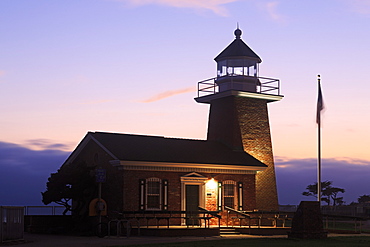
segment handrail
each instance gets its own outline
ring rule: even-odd
[[[171,211],[167,210],[156,210],[148,211],[144,210],[136,211],[124,211],[120,212],[120,215],[124,218],[146,218],[151,217],[155,219],[159,220],[162,219],[167,220],[167,225],[169,228],[169,219],[174,218],[180,218],[187,219],[191,218],[204,220],[205,222],[205,227],[207,227],[207,221],[208,223],[208,228],[209,226],[209,219],[212,218],[216,218],[218,219],[219,227],[220,225],[221,216],[217,214],[220,212],[218,211],[209,211],[203,208],[199,209],[201,210],[195,211],[191,211],[175,210]],[[198,215],[203,214],[203,217]],[[147,227],[148,225],[148,219],[147,221]],[[158,220],[157,224],[159,224]],[[208,216],[205,215],[208,214]],[[199,216],[194,216],[197,215]]]
[[[241,211],[238,211],[230,207],[226,206],[224,206],[225,209],[229,211],[233,211],[232,212],[248,218],[250,218],[250,215],[245,213]]]
[[[242,75],[229,75],[221,77],[216,77],[204,80],[198,82],[198,97],[202,97],[201,96],[201,94],[205,94],[206,95],[202,95],[203,96],[217,93],[219,85],[217,84],[217,80],[222,78],[226,78],[228,77],[230,78],[230,82],[226,82],[228,83],[243,84],[245,82],[238,82],[234,81],[234,77],[242,77],[244,76]],[[256,88],[258,85],[258,89],[256,93],[263,94],[276,95],[280,95],[280,80],[278,79],[263,77],[252,77],[257,80],[256,81]],[[245,76],[243,77],[249,78],[251,77],[249,76]],[[266,85],[269,84],[271,85]]]
[[[202,207],[198,206],[198,208],[200,211],[200,212],[209,214],[220,219],[221,219],[221,215],[219,215],[217,214],[221,211],[210,211]],[[202,212],[203,211],[205,212]]]
[[[359,226],[359,232],[362,233],[362,221],[366,221],[370,219],[370,217],[351,216],[345,215],[324,214],[323,214],[322,215],[324,219],[325,217],[326,221],[326,229],[329,229],[329,219],[330,217],[333,221],[333,228],[335,228],[335,224],[336,220],[345,219],[352,219],[354,220],[354,224],[355,232],[357,232],[357,221],[360,221]]]
[[[260,227],[263,219],[272,219],[275,226],[277,225],[277,221],[282,219],[283,223],[283,227],[285,227],[285,221],[291,219],[292,219],[292,215],[294,212],[274,211],[238,211],[234,209],[227,206],[223,207],[228,211],[228,215],[231,212],[235,214],[241,215],[249,220],[249,227],[251,227],[251,220],[256,219],[254,220],[258,220],[258,227]]]
[[[137,211],[123,211],[119,213],[123,215],[130,214],[155,214],[153,215],[160,214],[187,214],[185,213],[194,214],[204,214],[202,213],[216,214],[220,212],[218,211],[209,211],[203,212],[206,210],[199,211],[201,210],[196,211],[192,211],[176,210],[141,210]]]

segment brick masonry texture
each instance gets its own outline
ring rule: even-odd
[[[123,210],[130,211],[139,210],[139,179],[147,179],[153,177],[161,179],[168,179],[168,210],[181,210],[181,177],[187,174],[183,172],[175,172],[145,171],[125,170],[123,177],[123,197],[124,199]],[[250,174],[246,175],[234,174],[217,174],[199,173],[202,175],[209,178],[213,178],[217,181],[221,181],[232,180],[243,183],[243,210],[252,210],[256,208],[255,195],[255,188],[254,183],[255,175]]]
[[[120,167],[115,167],[110,164],[112,157],[93,141],[90,141],[85,147],[77,156],[73,163],[76,164],[82,162],[92,169],[90,176],[94,176],[94,170],[98,168],[102,168],[106,169],[106,182],[102,184],[102,197],[107,203],[108,211],[108,215],[116,215],[115,212],[126,211],[136,211],[140,209],[140,179],[146,179],[154,177],[168,181],[168,210],[177,211],[182,210],[181,205],[181,177],[188,174],[188,172],[156,171],[146,170],[125,170]],[[222,182],[227,180],[231,180],[243,183],[243,210],[247,211],[256,209],[255,178],[255,174],[235,174],[209,173],[199,172],[199,174],[209,179],[213,178],[218,182]],[[80,214],[85,214],[89,203],[93,198],[98,198],[97,183],[93,195],[86,199],[86,204],[80,212]],[[209,210],[215,210],[216,205],[207,204],[206,199],[206,208]],[[178,225],[181,223],[179,219],[171,219],[171,224]],[[155,226],[155,221],[148,223]],[[213,224],[217,224],[217,221],[212,221]],[[144,221],[139,224],[147,224]],[[225,225],[224,219],[221,223]],[[161,224],[165,224],[164,220]],[[213,204],[218,202],[213,201]]]
[[[268,166],[266,170],[259,172],[256,176],[256,208],[262,210],[278,210],[278,202],[273,155],[267,105],[267,101],[262,99],[257,99],[242,97],[230,96],[212,101],[210,111],[208,131],[207,139],[220,141],[232,148],[236,150],[243,150],[262,162]]]
[[[168,210],[173,211],[181,211],[181,177],[187,174],[183,172],[170,172],[125,170],[123,177],[123,196],[124,200],[123,207],[123,211],[132,211],[139,210],[140,191],[139,188],[139,179],[147,179],[153,177],[161,179],[168,179]],[[232,180],[236,182],[243,182],[243,210],[247,211],[256,209],[255,184],[254,185],[255,175],[251,174],[244,175],[236,174],[199,173],[208,178],[214,178],[216,181],[221,182],[228,180]],[[207,205],[207,199],[206,202],[206,210],[216,210],[216,205]],[[180,220],[171,220],[171,224],[180,224]],[[224,214],[221,224],[226,224],[226,214]],[[213,219],[210,223],[216,225],[218,221]],[[150,225],[155,223],[151,222]]]

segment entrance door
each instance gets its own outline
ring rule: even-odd
[[[186,211],[198,211],[199,201],[199,185],[186,185]],[[199,219],[198,221],[195,217],[199,216],[196,214],[188,214],[187,217],[186,224],[189,225],[199,225]]]

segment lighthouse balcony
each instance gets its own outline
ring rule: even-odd
[[[264,77],[259,77],[239,75],[229,75],[227,76],[217,77],[205,80],[198,82],[198,96],[196,99],[197,102],[204,103],[209,103],[208,101],[215,98],[222,97],[228,95],[235,95],[248,97],[261,98],[271,99],[270,101],[280,100],[283,96],[280,95],[280,83],[279,79],[268,78]]]

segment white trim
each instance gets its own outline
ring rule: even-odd
[[[117,160],[118,158],[112,153],[103,145],[98,141],[91,135],[95,132],[88,132],[82,140],[71,154],[63,164],[63,165],[66,164],[72,163],[77,156],[81,153],[91,140],[92,141],[93,141],[106,152],[114,159]]]
[[[223,202],[223,184],[222,182],[218,182],[218,210],[222,210],[223,206],[222,200]]]
[[[117,160],[118,158],[112,153],[102,144],[95,138],[92,136],[91,135],[91,139],[95,141],[97,145],[98,145],[106,152],[112,157],[113,157],[113,159]]]
[[[231,165],[209,164],[175,163],[156,162],[138,161],[120,161],[120,165],[122,165],[124,170],[150,170],[173,171],[183,171],[188,172],[192,171],[201,172],[218,172],[222,173],[229,172],[227,173],[246,174],[255,174],[256,171],[264,171],[267,167],[246,166],[240,165]]]
[[[196,173],[192,173],[181,176],[181,209],[182,211],[186,211],[186,185],[198,185],[199,187],[199,206],[204,207],[205,207],[205,182],[208,178]],[[181,223],[182,225],[186,225],[186,220],[182,218]],[[200,175],[196,177],[192,177],[192,175]]]

